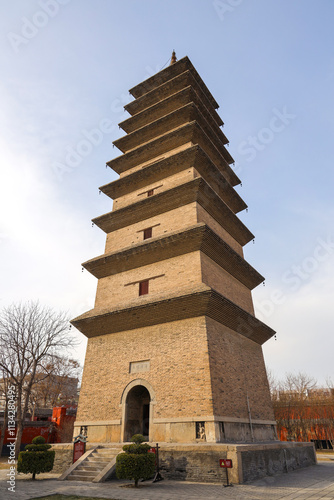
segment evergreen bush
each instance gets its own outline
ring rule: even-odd
[[[139,479],[148,479],[154,475],[155,467],[155,454],[149,452],[150,448],[151,448],[149,444],[142,444],[146,440],[141,434],[136,434],[131,438],[132,444],[123,446],[123,451],[126,452],[117,456],[116,461],[116,474],[119,479],[131,479],[135,481],[135,487],[138,487],[138,483]]]
[[[55,451],[49,451],[51,444],[45,444],[45,438],[41,436],[33,437],[32,444],[24,446],[26,451],[19,452],[18,460],[17,471],[26,474],[32,473],[32,479],[35,479],[35,475],[44,472],[50,472],[53,468],[55,455]]]

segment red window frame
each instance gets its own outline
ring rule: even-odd
[[[149,280],[146,280],[139,282],[139,296],[148,294],[149,292]]]
[[[145,240],[151,238],[152,238],[152,227],[148,228],[147,228],[143,230],[143,239]]]

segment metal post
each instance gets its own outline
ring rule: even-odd
[[[164,479],[161,475],[160,472],[159,455],[159,447],[157,442],[156,445],[156,473],[153,480],[153,483],[160,481]]]

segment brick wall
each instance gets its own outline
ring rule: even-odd
[[[251,314],[254,314],[254,309],[250,290],[217,264],[211,259],[201,252],[202,282],[211,287],[218,292]]]
[[[197,222],[205,222],[208,226],[240,255],[243,257],[243,250],[240,244],[236,242],[234,238],[210,215],[208,213],[201,205],[197,204]]]
[[[166,235],[171,232],[186,228],[197,223],[196,206],[196,202],[187,205],[158,215],[112,232],[107,235],[105,253],[116,251],[140,242],[143,241],[143,229],[153,226],[152,235],[154,237]]]
[[[200,317],[102,336],[89,339],[80,396],[77,420],[82,421],[121,419],[120,403],[123,391],[132,380],[143,378],[151,384],[155,392],[154,418],[162,418],[212,414],[212,398],[207,343],[205,317]],[[129,362],[150,359],[150,371],[138,374],[129,374]]]
[[[135,269],[99,279],[97,289],[95,305],[95,310],[105,309],[109,307],[124,306],[129,302],[138,298],[139,294],[139,281],[159,276],[159,277],[149,280],[149,295],[152,300],[158,297],[159,295],[168,293],[172,290],[178,291],[189,290],[194,286],[198,286],[201,282],[200,252],[196,251],[149,265],[140,267]]]
[[[254,342],[236,333],[208,317],[206,321],[207,327],[211,376],[212,377],[214,415],[230,416],[248,419],[247,395],[248,394],[252,420],[258,419],[274,421],[274,417],[261,346]]]
[[[173,149],[172,145],[169,150],[155,157],[151,157],[143,162],[137,164],[133,167],[120,174],[120,178],[130,174],[136,171],[140,170],[144,167],[160,159],[169,157],[180,151],[182,151],[193,145],[190,141],[186,143],[181,145],[182,146],[174,147]]]
[[[137,189],[126,195],[120,197],[114,200],[113,210],[116,210],[140,201],[146,197],[147,197],[147,191],[154,188],[154,195],[177,186],[183,183],[187,182],[191,180],[195,177],[195,169],[192,167],[167,177],[161,180],[155,181],[154,183],[148,184],[143,188]]]

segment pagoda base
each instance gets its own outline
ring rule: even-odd
[[[233,467],[228,470],[228,478],[230,483],[240,484],[276,474],[290,472],[299,468],[315,465],[317,461],[313,443],[282,442],[278,441],[267,443],[237,444],[224,444],[220,443],[210,444],[179,444],[159,443],[160,468],[162,476],[167,479],[199,482],[226,483],[226,469],[220,467],[220,459],[231,459]]]
[[[150,426],[149,435],[145,436],[151,442],[182,443],[204,444],[211,443],[223,444],[228,443],[241,444],[256,442],[277,442],[276,421],[253,420],[251,427],[247,419],[223,417],[208,416],[206,417],[199,417],[164,419],[155,419]],[[122,425],[122,420],[114,420],[112,421],[98,421],[94,422],[80,421],[75,422],[74,431],[74,436],[80,434],[84,428],[90,442],[104,443],[109,442],[116,442],[120,443],[129,441],[131,436],[138,433],[143,434],[141,422],[137,422],[137,426],[132,422],[131,428],[127,430],[125,424]],[[198,435],[201,425],[205,434],[201,437]]]
[[[229,483],[240,484],[253,481],[268,476],[291,472],[300,468],[316,465],[317,461],[313,443],[285,442],[277,441],[268,443],[237,444],[219,443],[159,443],[159,459],[161,475],[164,479],[198,482],[226,484],[226,469],[220,468],[220,459],[232,459],[232,468],[228,470]],[[58,444],[53,446],[56,452],[56,464],[62,464],[61,468],[57,467],[57,472],[64,472],[72,462],[72,446],[67,444]],[[121,448],[121,443],[101,443],[87,442],[86,451],[96,446],[103,448]],[[68,462],[64,459],[64,453],[69,451]],[[115,472],[107,479],[112,480],[115,476]],[[156,444],[151,442],[152,446]]]

